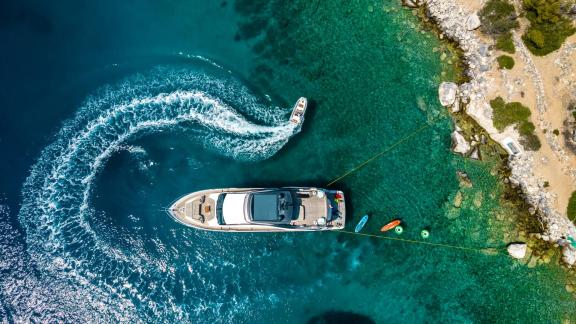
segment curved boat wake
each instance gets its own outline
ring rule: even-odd
[[[23,203],[18,216],[25,230],[29,253],[41,270],[48,271],[51,285],[67,286],[73,280],[77,296],[91,296],[90,304],[116,319],[123,318],[129,309],[146,308],[146,312],[157,315],[168,312],[179,319],[198,309],[176,309],[169,296],[145,284],[164,273],[166,266],[163,261],[140,255],[136,256],[125,252],[102,239],[90,226],[89,217],[95,213],[89,202],[95,179],[113,153],[126,147],[128,141],[163,130],[181,130],[198,141],[207,149],[237,160],[251,161],[265,159],[276,153],[299,129],[288,124],[285,110],[261,103],[245,86],[231,78],[216,78],[204,72],[170,68],[158,68],[149,73],[137,75],[112,86],[107,86],[86,100],[73,119],[67,122],[57,134],[53,143],[44,149],[22,188]]]

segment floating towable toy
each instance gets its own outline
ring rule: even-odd
[[[403,233],[403,227],[401,225],[397,225],[394,229],[395,233],[398,235],[399,235]]]
[[[380,231],[383,232],[385,232],[394,229],[400,225],[401,223],[401,221],[397,219],[388,223],[382,227]]]
[[[429,237],[430,234],[428,230],[424,229],[421,232],[421,237],[424,239],[430,238]]]

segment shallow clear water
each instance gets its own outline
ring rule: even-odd
[[[401,217],[406,225],[402,238],[419,240],[420,228],[430,228],[430,242],[481,248],[504,246],[507,225],[497,220],[501,187],[490,173],[493,163],[464,161],[449,153],[451,123],[437,103],[436,90],[442,68],[435,47],[441,46],[432,35],[412,29],[419,21],[395,3],[242,1],[228,3],[172,1],[125,3],[106,1],[95,3],[68,2],[57,5],[30,2],[5,6],[0,32],[11,41],[11,49],[3,53],[1,139],[3,175],[0,239],[4,252],[0,258],[1,317],[9,319],[88,319],[211,322],[305,322],[320,316],[380,322],[554,321],[575,317],[576,302],[564,291],[561,270],[550,265],[530,269],[513,263],[508,257],[353,236],[343,233],[257,234],[211,233],[185,228],[171,220],[162,209],[174,199],[189,191],[218,187],[304,185],[324,186],[335,178],[429,122],[430,127],[333,186],[344,189],[349,200],[350,230],[365,212],[373,216],[363,231],[374,234],[389,219]],[[286,122],[292,102],[304,94],[313,101],[302,129],[291,128]],[[475,186],[463,190],[465,199],[460,210],[451,205],[458,186],[455,170],[468,171]]]

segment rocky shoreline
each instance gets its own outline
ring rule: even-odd
[[[570,236],[576,238],[576,227],[567,217],[552,207],[553,195],[543,190],[544,183],[534,175],[534,153],[522,150],[519,154],[512,154],[509,144],[519,147],[520,135],[515,129],[508,128],[502,133],[494,128],[492,120],[492,109],[489,104],[488,94],[491,84],[491,78],[488,74],[496,60],[490,43],[480,38],[475,30],[481,25],[476,13],[466,10],[455,0],[404,0],[404,4],[409,7],[425,7],[427,16],[435,22],[441,31],[440,38],[445,37],[457,43],[461,49],[463,58],[468,67],[466,71],[469,81],[459,85],[444,82],[439,89],[440,100],[443,105],[449,107],[454,114],[462,110],[487,132],[491,138],[510,153],[508,164],[512,174],[505,181],[513,186],[521,188],[524,198],[530,206],[529,211],[543,225],[543,232],[533,236],[556,246],[562,246],[562,259],[567,266],[576,266],[576,249],[566,243],[566,238]],[[471,158],[479,158],[476,138],[471,138],[469,143],[457,127],[452,135],[455,152]],[[536,69],[526,71],[536,86],[538,111],[545,110],[543,83]],[[523,58],[529,63],[531,58],[522,44],[516,44]],[[517,245],[513,245],[513,257],[521,254]],[[559,148],[553,151],[558,155],[566,154]],[[521,42],[518,35],[514,36],[515,43]],[[533,66],[527,63],[527,67]]]

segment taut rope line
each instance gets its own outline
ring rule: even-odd
[[[399,140],[392,145],[361,163],[356,166],[340,176],[336,178],[327,184],[327,188],[328,187],[344,178],[368,164],[396,147],[401,144],[413,137],[419,133],[433,125],[443,117],[447,116],[442,114],[437,118],[429,123],[427,123],[411,133],[404,137]]]
[[[413,240],[409,239],[405,239],[394,237],[390,237],[378,235],[352,232],[343,230],[340,230],[335,232],[337,232],[355,235],[384,239],[405,242],[410,243],[421,244],[431,246],[447,248],[456,249],[467,251],[471,251],[486,254],[499,254],[498,248],[478,248],[459,246],[447,244],[422,241]]]

